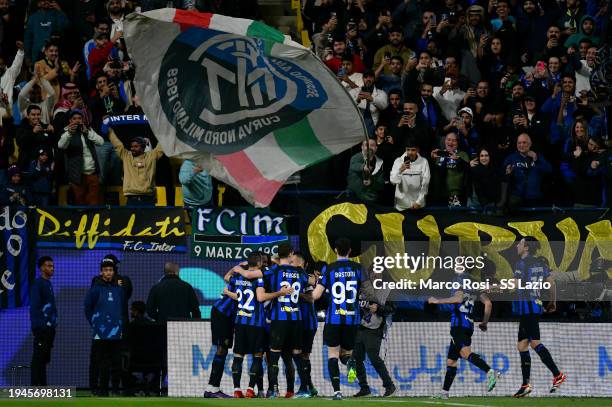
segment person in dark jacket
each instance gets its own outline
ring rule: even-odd
[[[170,319],[182,318],[191,319],[197,319],[202,317],[199,308],[199,303],[195,291],[191,285],[180,279],[179,274],[179,268],[178,264],[167,262],[164,267],[164,277],[155,285],[150,290],[147,302],[147,314],[154,320],[158,322],[165,323]]]
[[[481,148],[478,153],[477,157],[470,161],[470,167],[473,190],[468,205],[472,209],[482,211],[487,214],[494,213],[499,193],[499,179],[497,175],[489,153],[486,149]]]
[[[45,148],[52,153],[56,140],[54,136],[54,130],[53,125],[42,123],[41,118],[41,110],[39,106],[35,105],[30,105],[27,109],[27,120],[23,120],[17,129],[15,138],[19,151],[18,161],[17,164],[22,171],[27,171],[30,163],[37,158],[36,153],[40,147]]]
[[[517,142],[517,151],[507,157],[503,164],[509,189],[509,205],[510,209],[520,206],[536,206],[541,205],[542,199],[542,180],[545,174],[551,173],[552,167],[544,157],[531,150],[531,140],[528,134],[524,133],[519,136]]]
[[[53,184],[53,169],[52,162],[49,162],[49,153],[44,149],[39,149],[37,160],[31,162],[28,171],[28,179],[32,197],[31,204],[44,208],[49,206]]]
[[[603,207],[603,183],[602,172],[599,167],[599,162],[605,150],[605,143],[600,139],[592,137],[587,141],[586,152],[579,148],[575,148],[571,166],[576,178],[572,186],[574,198],[574,207]]]
[[[57,311],[54,293],[52,285],[50,281],[54,274],[54,263],[52,257],[44,256],[38,259],[37,265],[40,271],[40,276],[32,284],[30,291],[30,314],[31,328],[34,336],[33,345],[33,351],[31,367],[31,386],[47,386],[46,365],[50,362],[51,352],[55,336],[55,332],[57,323]]]
[[[22,176],[21,171],[17,165],[13,165],[7,169],[7,176],[8,180],[6,184],[0,186],[0,205],[12,205],[23,206],[28,205],[31,199],[29,188],[22,182]]]
[[[100,264],[101,274],[88,292],[85,301],[85,314],[92,328],[93,336],[91,351],[91,361],[97,369],[90,369],[90,379],[93,379],[90,385],[94,394],[100,396],[108,396],[108,382],[112,374],[113,393],[117,394],[119,392],[121,353],[120,347],[123,330],[124,289],[114,281],[115,267],[114,262],[105,258]]]

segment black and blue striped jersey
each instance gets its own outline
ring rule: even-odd
[[[330,300],[325,320],[326,324],[337,325],[358,325],[361,323],[359,306],[359,291],[361,286],[362,276],[364,276],[362,268],[360,264],[346,259],[342,259],[322,267],[322,278],[319,284],[325,287],[330,292]]]
[[[236,313],[237,309],[237,302],[231,298],[226,295],[222,294],[219,299],[214,302],[213,307],[219,311],[226,316],[233,319]],[[235,288],[231,279],[227,286],[228,291],[235,292]]]
[[[521,286],[525,287],[527,283],[543,283],[550,275],[550,270],[545,259],[528,256],[517,262],[515,266],[514,277],[521,280]],[[528,289],[520,288],[516,290],[517,301],[513,301],[512,308],[515,315],[541,314],[543,311],[543,306],[541,298],[541,294],[539,289]]]
[[[272,265],[264,274],[264,279],[267,292],[276,292],[281,290],[284,286],[293,288],[293,293],[273,299],[270,304],[269,319],[272,321],[300,321],[299,295],[308,284],[308,277],[303,269],[289,265]]]
[[[474,305],[477,298],[478,293],[471,290],[462,289],[460,290],[453,290],[450,295],[454,295],[458,291],[463,291],[463,298],[461,303],[452,304],[452,310],[450,322],[451,324],[451,328],[456,327],[461,327],[471,329],[473,330],[474,325],[473,316]],[[455,281],[459,282],[463,287],[463,281],[466,279],[462,277],[458,277]]]
[[[264,287],[264,282],[262,278],[252,279],[250,280],[238,275],[231,279],[235,292],[238,296],[237,303],[237,311],[235,321],[236,325],[246,325],[259,327],[263,327],[265,323],[265,313],[264,304],[257,300],[256,291],[258,287]]]
[[[304,329],[316,331],[318,326],[318,322],[315,308],[314,304],[300,298],[299,303],[302,325]],[[303,293],[308,293],[312,292],[314,288],[308,284]]]

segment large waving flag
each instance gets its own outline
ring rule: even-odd
[[[330,70],[307,49],[276,30],[260,22],[221,15],[171,9],[162,9],[128,15],[124,26],[126,43],[137,68],[135,86],[148,119],[166,154],[194,160],[200,163],[215,177],[237,188],[245,199],[256,206],[267,206],[286,179],[299,170],[344,151],[364,139],[366,130],[356,106]]]

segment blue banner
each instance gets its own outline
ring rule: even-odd
[[[15,207],[1,207],[0,212],[0,309],[24,307],[29,305],[29,267],[30,269],[28,230],[27,226],[28,218],[27,210]]]

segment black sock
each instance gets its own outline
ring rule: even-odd
[[[242,357],[234,356],[233,362],[232,365],[232,373],[234,388],[236,389],[240,389],[240,386],[242,371],[243,362],[244,358]]]
[[[263,375],[263,365],[261,369],[257,378],[257,385],[258,391],[266,391],[264,390]]]
[[[224,370],[227,353],[223,355],[215,355],[212,364],[211,372],[209,380],[209,385],[216,387],[220,387],[221,380]]]
[[[528,349],[527,351],[521,352],[520,351],[521,365],[522,375],[523,379],[523,383],[521,384],[525,385],[529,383],[530,377],[530,372],[531,360],[530,355]]]
[[[304,361],[300,355],[295,355],[294,353],[293,358],[296,368],[296,370],[300,379],[300,385],[299,390],[300,392],[304,392],[308,391],[308,382],[307,378],[305,374]]]
[[[548,350],[544,345],[540,343],[540,344],[535,347],[535,350],[543,362],[555,377],[559,375],[560,373]]]
[[[446,374],[444,379],[443,390],[448,391],[449,391],[455,378],[457,371],[457,367],[455,366],[447,366]]]
[[[471,353],[468,357],[468,361],[480,369],[485,372],[487,372],[491,369],[489,365],[481,358],[479,354],[473,353]]]
[[[278,387],[278,377],[279,369],[278,365],[281,354],[280,352],[276,352],[270,351],[270,365],[268,371],[269,383],[272,388],[272,390],[276,390]]]
[[[289,355],[285,355],[287,356],[283,356],[283,361],[285,368],[285,375],[287,386],[287,392],[294,393],[295,377],[295,370],[292,359]]]
[[[328,360],[328,369],[332,384],[335,393],[336,392],[340,391],[340,374],[338,360],[337,358],[331,358],[329,359]]]
[[[311,363],[309,359],[304,359],[303,362],[306,380],[307,380],[307,387],[308,389],[312,389],[314,387],[312,382],[311,373]]]
[[[249,373],[249,388],[254,389],[255,386],[259,377],[260,377],[260,373],[262,368],[262,360],[261,356],[254,356],[253,359]]]

